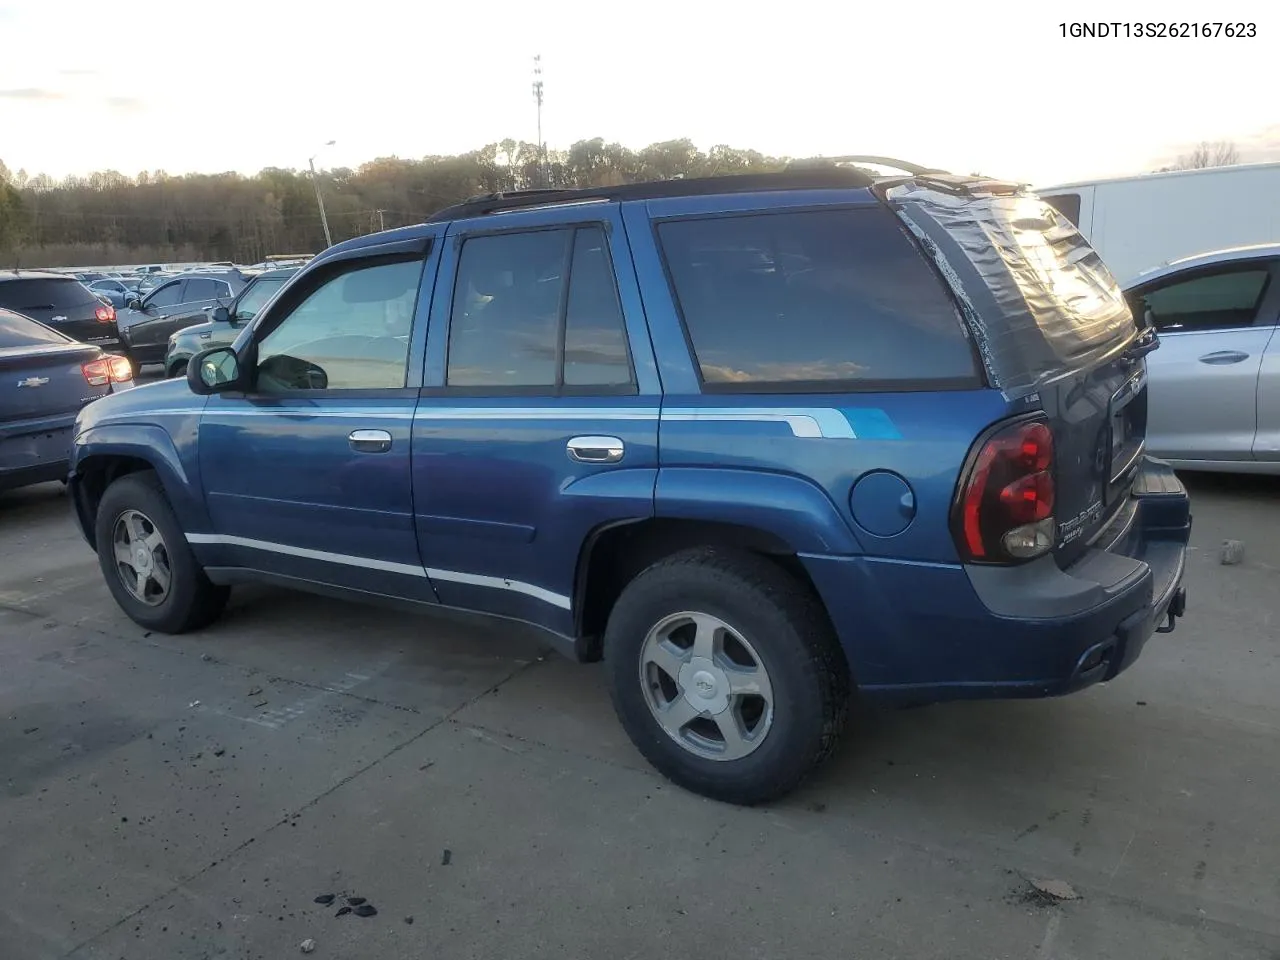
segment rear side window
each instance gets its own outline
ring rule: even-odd
[[[27,318],[6,310],[0,309],[0,349],[71,343],[70,339],[55,331]]]
[[[98,303],[96,297],[81,283],[76,279],[22,278],[0,282],[0,306],[19,312],[31,309],[56,310],[70,310]]]
[[[186,281],[186,287],[182,294],[184,302],[212,299],[225,295],[226,291],[225,285],[215,280],[204,278],[191,278]]]
[[[552,395],[568,388],[584,392],[633,392],[633,381],[624,325],[605,234],[598,226],[473,237],[465,241],[459,260],[450,323],[447,384],[452,387],[513,389]]]
[[[658,233],[673,287],[706,388],[714,390],[893,388],[976,384],[976,363],[958,311],[940,281],[891,213],[882,209],[791,212],[670,221],[659,225]]]

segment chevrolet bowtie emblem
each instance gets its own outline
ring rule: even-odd
[[[45,377],[30,377],[26,379],[18,381],[18,387],[37,387],[45,385],[49,382],[49,378]]]

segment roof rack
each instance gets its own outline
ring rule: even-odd
[[[475,197],[436,212],[425,222],[436,222],[480,216],[505,211],[540,206],[595,201],[622,201],[762,191],[848,189],[871,186],[876,180],[862,171],[832,164],[806,169],[788,170],[776,173],[744,174],[709,177],[672,179],[616,186],[573,189],[540,189],[497,193]]]

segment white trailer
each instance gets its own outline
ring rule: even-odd
[[[1038,187],[1034,190],[1076,224],[1123,286],[1140,274],[1172,260],[1236,246],[1280,241],[1280,163],[1261,163],[1097,180]]]

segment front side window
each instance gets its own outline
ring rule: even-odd
[[[183,285],[188,281],[178,280],[156,289],[147,300],[146,306],[160,308],[172,306],[181,302],[182,291]]]
[[[598,226],[474,237],[465,242],[459,261],[450,322],[447,385],[457,387],[526,388],[555,393],[563,387],[598,388],[628,387],[633,381],[624,325],[605,233]]]
[[[975,362],[959,314],[938,278],[889,211],[877,210],[825,210],[668,221],[657,229],[674,290],[705,386],[711,389],[823,389],[840,384],[966,380],[976,377]]]
[[[410,331],[424,262],[419,259],[358,265],[326,280],[302,300],[257,346],[257,386],[265,392],[275,393],[301,389],[403,389],[407,373]]]
[[[1147,310],[1158,332],[1184,332],[1249,327],[1255,322],[1260,304],[1267,288],[1270,272],[1267,267],[1251,267],[1220,270],[1166,283],[1141,295],[1134,305],[1135,316],[1140,317]]]

